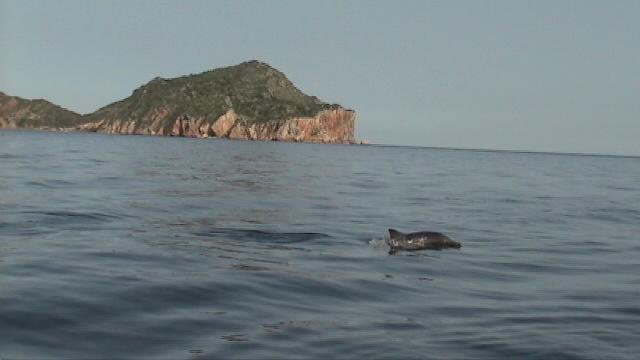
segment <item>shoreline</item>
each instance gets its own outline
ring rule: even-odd
[[[130,133],[113,133],[98,131],[90,131],[74,128],[18,128],[0,127],[0,132],[4,131],[29,132],[62,133],[89,134],[95,134],[109,136],[134,136],[160,138],[179,138],[204,140],[208,139],[236,141],[271,142],[308,144],[331,145],[354,145],[377,146],[385,146],[381,145],[371,144],[366,140],[353,141],[353,142],[346,141],[342,142],[330,141],[302,141],[295,139],[265,139],[243,138],[220,137],[214,136],[192,136],[165,134],[152,134]]]

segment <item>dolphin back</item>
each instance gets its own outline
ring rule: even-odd
[[[394,229],[388,229],[389,234],[391,239],[394,240],[400,240],[405,238],[406,236],[407,235],[403,233]]]
[[[424,250],[424,249],[439,250],[449,248],[460,248],[461,244],[458,242],[453,240],[446,235],[438,232],[424,231],[405,234],[394,229],[388,229],[390,237],[387,242],[390,247],[389,254],[393,254],[401,250],[409,251]]]

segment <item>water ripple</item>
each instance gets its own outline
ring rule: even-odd
[[[284,244],[292,244],[312,241],[316,240],[329,238],[330,236],[322,233],[302,232],[297,233],[293,232],[281,232],[267,231],[248,229],[216,228],[210,228],[208,229],[194,232],[191,234],[198,236],[214,238],[218,237],[240,241],[245,241],[275,244],[281,243]]]

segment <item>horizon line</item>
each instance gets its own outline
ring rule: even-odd
[[[453,147],[441,146],[414,145],[371,143],[364,144],[359,142],[352,144],[323,144],[308,142],[281,141],[276,143],[306,144],[315,145],[337,145],[352,146],[352,145],[373,147],[404,148],[430,149],[435,150],[463,151],[480,152],[496,152],[511,153],[530,154],[553,155],[579,156],[588,157],[604,157],[627,158],[640,158],[640,155],[620,154],[593,153],[583,152],[570,152],[552,151],[530,150],[506,149],[476,148]],[[51,131],[27,128],[0,128],[0,131],[5,131],[59,133],[56,131]],[[80,134],[97,134],[97,133],[78,131],[72,131],[67,133]],[[121,136],[135,136],[137,135],[119,134],[100,134],[98,135]],[[212,139],[235,141],[239,139],[218,138],[214,137]],[[191,137],[170,137],[177,138],[192,139]],[[162,138],[167,136],[151,136]],[[275,142],[273,141],[262,141],[265,142]]]
[[[554,151],[534,150],[512,149],[502,149],[480,148],[471,148],[447,146],[412,145],[394,144],[370,143],[368,144],[359,144],[362,145],[376,147],[394,147],[417,148],[440,150],[465,151],[480,152],[498,152],[515,153],[532,154],[555,155],[582,156],[612,157],[629,158],[640,158],[640,155],[622,154],[593,153],[587,152],[570,152]]]

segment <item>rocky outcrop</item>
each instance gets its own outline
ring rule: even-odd
[[[219,118],[211,125],[211,129],[212,135],[219,137],[227,137],[234,126],[237,120],[237,116],[234,110],[230,110]]]
[[[295,87],[282,73],[266,64],[255,60],[234,66],[213,70],[200,74],[170,79],[156,78],[134,91],[130,97],[104,107],[93,113],[82,116],[69,112],[69,120],[64,124],[74,126],[76,130],[114,134],[173,136],[192,137],[211,137],[254,140],[269,140],[326,143],[355,143],[355,112],[344,108],[339,105],[326,103],[313,96],[308,96]],[[8,121],[3,116],[4,108],[0,108],[0,127],[24,127],[24,122]],[[14,111],[10,119],[24,118],[23,114]],[[48,121],[49,113],[39,117],[43,126]]]
[[[255,123],[249,124],[243,123],[239,123],[230,130],[229,138],[234,139],[263,140],[327,143],[355,143],[354,129],[356,116],[354,111],[341,109],[323,111],[312,117],[300,117],[277,121],[272,121],[264,123]]]
[[[248,140],[309,142],[320,143],[355,143],[354,131],[356,116],[355,111],[342,109],[320,111],[315,117],[300,117],[282,120],[277,120],[259,123],[255,123],[239,120],[234,111],[230,110],[211,123],[202,117],[192,118],[181,116],[174,121],[170,131],[165,132],[158,122],[153,127],[136,127],[136,121],[115,121],[108,124],[103,121],[95,123],[89,123],[78,126],[79,130],[112,134],[176,136],[206,138],[211,137]]]

